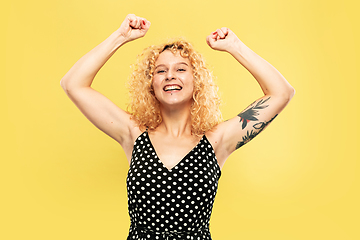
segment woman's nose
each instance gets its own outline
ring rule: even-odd
[[[175,74],[172,70],[168,70],[170,71],[167,71],[166,80],[176,79],[175,78]]]

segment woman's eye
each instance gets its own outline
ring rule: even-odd
[[[187,71],[184,69],[178,69],[178,71]]]
[[[158,70],[157,73],[164,73],[166,71],[164,70]]]

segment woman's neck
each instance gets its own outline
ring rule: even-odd
[[[162,122],[157,128],[157,130],[167,135],[170,135],[174,137],[178,137],[186,135],[191,135],[191,115],[189,109],[191,108],[187,107],[186,108],[174,109],[168,109],[162,108],[161,111],[162,118]]]

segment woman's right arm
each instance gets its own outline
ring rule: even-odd
[[[143,18],[138,17],[132,14],[129,14],[118,29],[105,40],[77,61],[74,65],[65,75],[61,80],[60,84],[68,96],[80,110],[95,126],[118,142],[123,146],[132,143],[132,132],[134,125],[130,119],[130,115],[118,107],[105,96],[91,88],[92,82],[99,70],[116,51],[120,47],[126,43],[144,36],[150,27],[150,22]]]

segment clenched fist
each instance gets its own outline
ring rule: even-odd
[[[225,27],[220,28],[222,29],[218,29],[210,34],[206,39],[207,43],[212,49],[221,51],[225,51],[230,53],[237,49],[239,45],[241,42],[239,38],[229,29]]]
[[[145,36],[145,35],[149,28],[151,24],[151,23],[144,18],[139,17],[133,14],[128,14],[118,30],[118,31],[123,38],[125,43],[136,39]]]

